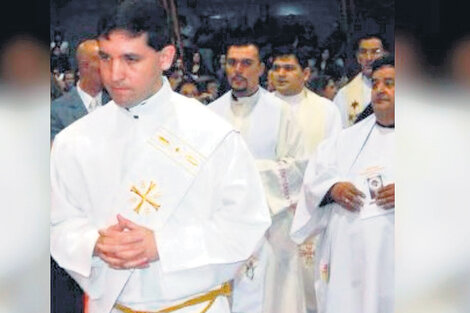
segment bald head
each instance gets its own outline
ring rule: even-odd
[[[89,39],[91,40],[86,40],[80,43],[77,48],[76,53],[76,57],[79,64],[81,62],[79,61],[95,60],[99,61],[98,56],[99,49],[98,42],[98,41],[93,39]]]
[[[79,84],[82,89],[90,95],[95,96],[103,87],[101,80],[99,66],[99,50],[98,41],[93,39],[89,39],[82,42],[77,46],[76,55],[77,62],[80,75],[80,80]]]

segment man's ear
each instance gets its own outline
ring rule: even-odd
[[[172,66],[176,52],[176,49],[174,45],[167,45],[159,51],[160,55],[160,66],[163,71],[167,70]]]
[[[260,62],[260,66],[259,77],[260,77],[264,74],[265,70],[265,64],[262,62]]]
[[[305,83],[309,80],[311,73],[310,67],[307,66],[303,71],[304,77],[304,83]]]

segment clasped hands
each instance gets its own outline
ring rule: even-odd
[[[360,209],[363,205],[363,200],[365,197],[364,193],[357,189],[352,183],[348,182],[338,182],[332,186],[330,190],[330,194],[333,200],[345,208],[350,211],[355,211]],[[376,204],[381,207],[385,209],[390,209],[395,207],[395,189],[394,183],[385,186],[381,188],[377,191]]]
[[[99,230],[100,237],[97,240],[93,254],[99,257],[111,267],[115,269],[146,268],[150,263],[159,259],[158,252],[153,231],[145,227],[136,224],[120,215],[117,215],[118,223],[110,226],[108,228]]]

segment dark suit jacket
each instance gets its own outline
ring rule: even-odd
[[[83,292],[77,283],[71,278],[67,272],[63,269],[51,258],[50,267],[51,284],[50,297],[50,313],[84,313]]]
[[[51,102],[51,142],[55,137],[62,129],[63,129],[78,119],[86,115],[88,112],[80,97],[75,86],[69,92]],[[102,96],[102,103],[103,105],[109,102],[110,98],[106,92],[107,91],[103,91]]]

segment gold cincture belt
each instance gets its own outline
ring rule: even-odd
[[[196,297],[188,300],[180,304],[175,305],[161,310],[155,311],[137,311],[118,303],[116,303],[114,307],[119,310],[125,313],[168,313],[176,311],[186,307],[196,305],[205,302],[209,302],[207,306],[200,312],[203,313],[207,312],[214,302],[218,296],[231,296],[231,288],[230,284],[226,281],[220,288],[210,291],[205,294]]]

